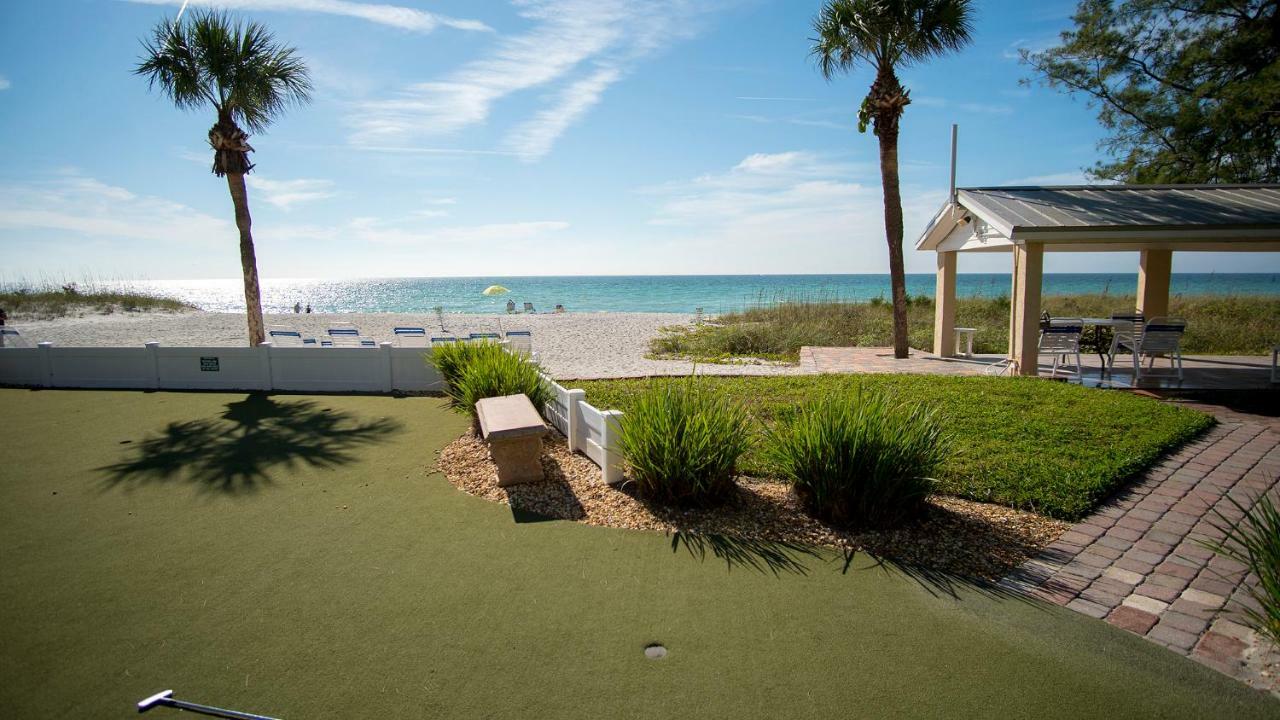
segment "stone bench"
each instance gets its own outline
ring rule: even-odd
[[[482,436],[488,443],[491,457],[497,467],[499,487],[543,480],[543,473],[541,463],[542,437],[548,432],[545,423],[526,395],[520,394],[507,396],[481,399],[477,403],[477,415]]]

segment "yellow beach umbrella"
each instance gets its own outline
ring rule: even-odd
[[[481,294],[488,296],[505,294],[510,291],[507,288],[501,285],[491,285],[484,290]]]

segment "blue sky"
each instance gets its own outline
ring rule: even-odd
[[[359,2],[355,0],[230,0],[216,4],[262,22],[298,50],[314,70],[315,99],[251,141],[256,150],[250,193],[260,270],[264,277],[884,272],[886,268],[875,136],[857,133],[853,118],[871,77],[866,69],[828,84],[807,56],[817,0],[564,0]],[[111,279],[234,277],[240,273],[227,185],[208,172],[210,153],[203,141],[213,114],[180,112],[130,72],[140,53],[139,41],[160,18],[176,14],[181,0],[10,0],[0,7],[0,135],[8,139],[0,180],[0,279],[89,276]],[[1022,2],[977,2],[976,41],[964,52],[902,71],[914,99],[904,118],[900,152],[910,272],[932,272],[933,257],[909,248],[946,195],[950,123],[960,123],[960,185],[1076,183],[1096,158],[1100,130],[1085,103],[1040,87],[1020,87],[1017,47],[1045,47],[1068,25],[1073,2]],[[1280,271],[1277,256],[1186,254],[1175,258],[1176,271]],[[1048,271],[1130,270],[1136,257],[1062,254],[1048,258]],[[1003,256],[961,258],[960,272],[1007,271]]]

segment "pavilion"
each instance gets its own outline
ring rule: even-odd
[[[1009,356],[1020,375],[1037,375],[1043,257],[1045,252],[1140,252],[1136,309],[1149,318],[1167,315],[1173,252],[1233,251],[1240,252],[1280,252],[1280,185],[1101,185],[1077,186],[978,187],[957,189],[916,243],[917,250],[936,252],[937,264],[933,353],[946,358],[955,355],[956,272],[958,252],[1011,252],[1013,256]]]

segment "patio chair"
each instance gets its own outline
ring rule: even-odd
[[[510,352],[529,356],[532,352],[532,336],[531,331],[508,331],[505,335],[505,339],[509,342],[508,348]]]
[[[1142,356],[1149,358],[1149,369],[1154,369],[1155,357],[1166,356],[1170,359],[1170,367],[1175,370],[1178,381],[1183,380],[1183,366],[1180,345],[1186,326],[1185,319],[1169,317],[1154,317],[1145,323],[1136,341],[1121,343],[1121,347],[1130,349],[1133,354],[1134,382],[1140,379],[1142,371]]]
[[[1118,351],[1127,348],[1131,350],[1141,337],[1144,324],[1144,316],[1140,314],[1113,314],[1111,318],[1113,322],[1111,343],[1107,355],[1107,364],[1114,369],[1115,356]]]
[[[1057,318],[1043,324],[1037,348],[1041,354],[1052,354],[1054,359],[1050,377],[1055,379],[1060,363],[1065,367],[1067,359],[1074,355],[1075,374],[1078,381],[1083,382],[1083,371],[1080,355],[1080,341],[1083,331],[1083,320],[1079,318]]]
[[[424,328],[418,327],[395,327],[393,331],[397,345],[401,347],[425,347],[429,345],[427,334]]]
[[[9,326],[0,326],[0,348],[29,348],[33,347],[30,341],[21,335],[19,329]]]

